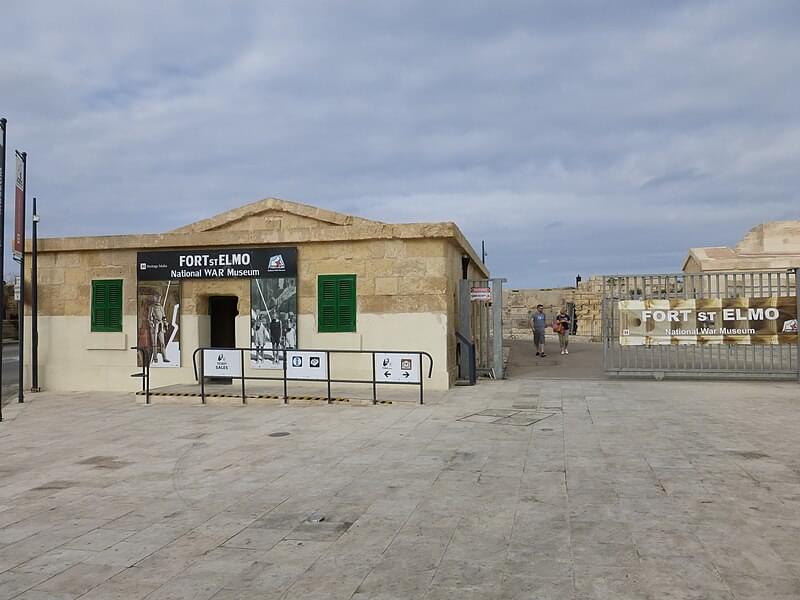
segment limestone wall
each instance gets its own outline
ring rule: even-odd
[[[300,347],[317,348],[422,350],[433,354],[437,366],[430,387],[445,390],[455,377],[454,330],[456,303],[453,281],[460,269],[460,252],[449,239],[378,239],[298,244],[298,331]],[[89,389],[134,390],[140,383],[129,375],[136,370],[136,354],[128,348],[136,343],[136,250],[46,250],[39,255],[40,354],[40,383],[44,389]],[[181,344],[182,368],[157,371],[159,385],[192,382],[191,352],[199,345],[207,344],[207,299],[209,295],[233,295],[238,296],[237,345],[249,345],[250,280],[200,280],[182,282]],[[317,276],[323,274],[357,274],[357,333],[333,334],[317,333]],[[95,279],[124,279],[123,333],[103,334],[90,332],[91,281]]]
[[[602,329],[601,319],[603,288],[602,278],[593,276],[581,282],[574,295],[574,299],[576,307],[576,316],[578,324],[577,335],[587,337],[595,341],[601,341]]]
[[[543,304],[550,323],[554,321],[559,309],[566,306],[567,302],[574,302],[576,307],[576,316],[578,323],[578,335],[590,337],[595,340],[600,340],[601,329],[602,279],[595,277],[581,282],[579,287],[538,289],[513,289],[504,291],[504,338],[509,339],[529,338],[531,334],[529,319],[538,304]]]

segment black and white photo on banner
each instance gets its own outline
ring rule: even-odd
[[[297,349],[297,277],[272,277],[251,280],[251,366],[256,369],[283,369],[284,351]]]

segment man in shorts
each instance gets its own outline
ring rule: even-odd
[[[546,356],[544,351],[545,339],[545,331],[547,320],[543,305],[539,304],[536,309],[531,318],[530,323],[533,334],[534,344],[537,351],[535,356]]]

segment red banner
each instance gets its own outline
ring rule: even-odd
[[[25,164],[24,159],[18,155],[16,157],[16,193],[15,197],[16,203],[15,226],[15,233],[13,247],[14,258],[18,260],[22,257],[24,250],[25,205]]]

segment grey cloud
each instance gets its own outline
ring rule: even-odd
[[[30,190],[41,199],[44,235],[117,233],[170,228],[266,196],[278,196],[389,221],[453,220],[459,223],[476,246],[486,239],[492,268],[517,286],[569,284],[577,272],[677,269],[689,245],[731,244],[759,221],[798,216],[800,120],[797,116],[800,14],[793,2],[611,2],[452,1],[239,3],[174,1],[155,7],[131,2],[17,3],[5,9],[0,33],[5,44],[0,70],[4,116],[9,118],[9,145],[30,152]]]

